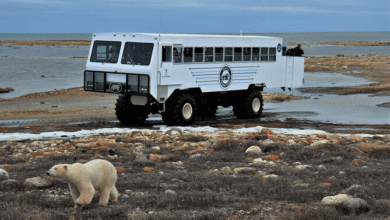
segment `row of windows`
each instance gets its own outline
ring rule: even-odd
[[[162,51],[162,62],[172,62],[172,55],[173,57],[173,63],[209,62],[221,62],[254,61],[276,61],[276,48],[258,47],[173,47],[173,56],[172,53],[172,46],[163,46]]]

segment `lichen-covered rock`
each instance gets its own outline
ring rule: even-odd
[[[260,133],[260,134],[265,135],[275,135],[275,133],[271,130],[267,128],[263,128]]]

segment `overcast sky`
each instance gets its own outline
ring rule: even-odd
[[[316,32],[339,31],[390,31],[390,0],[0,0],[0,33],[87,33],[110,32],[155,32],[184,33],[227,32],[231,33],[248,32]]]

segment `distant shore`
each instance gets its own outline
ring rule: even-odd
[[[92,43],[91,42],[90,40],[0,40],[0,44],[4,44],[25,45],[30,45],[28,46],[37,45],[79,45],[88,46]],[[328,45],[351,46],[390,46],[390,42],[386,42],[366,41],[337,41],[335,42],[307,42],[303,43],[299,42],[284,42],[288,45],[295,45],[299,44],[306,45]]]
[[[79,45],[88,46],[92,43],[91,42],[90,40],[0,40],[0,44],[5,44],[24,45],[32,46],[35,45],[68,45],[66,46],[73,45]]]

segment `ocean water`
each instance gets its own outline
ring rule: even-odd
[[[8,93],[0,93],[0,98],[10,98],[32,93],[49,91],[75,87],[81,87],[83,84],[83,73],[85,69],[86,59],[75,59],[70,57],[77,56],[88,56],[89,46],[30,46],[16,45],[12,46],[5,44],[0,44],[0,87],[13,87],[15,91]],[[329,32],[321,33],[318,32],[314,33],[256,33],[256,35],[262,35],[279,37],[283,37],[285,41],[312,42],[351,41],[389,41],[390,37],[390,32]],[[343,46],[321,45],[302,46],[306,56],[328,56],[340,54],[351,55],[376,54],[381,54],[390,55],[390,46]],[[93,35],[89,33],[71,34],[8,34],[0,33],[0,40],[68,40],[73,39],[86,40],[90,40]],[[255,33],[242,33],[245,35]]]
[[[266,36],[279,37],[283,38],[285,42],[299,42],[303,43],[310,42],[323,42],[346,41],[369,41],[388,42],[390,38],[390,31],[382,31],[380,32],[289,32],[267,33],[242,33],[242,35],[253,35]],[[47,33],[38,34],[22,33],[0,33],[0,40],[69,40],[73,39],[78,40],[90,40],[92,37],[92,33],[75,33],[70,34],[54,33],[45,34]],[[220,34],[224,35],[227,34],[238,35],[241,33],[204,33],[207,34]]]

